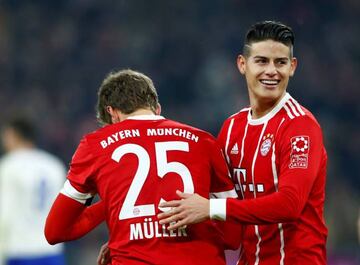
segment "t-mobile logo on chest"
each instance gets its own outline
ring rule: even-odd
[[[247,182],[247,180],[246,169],[238,168],[234,168],[233,171],[233,173],[235,185],[236,190],[241,192],[241,193],[243,196],[246,191],[250,192],[262,193],[265,191],[264,188],[264,184],[255,184],[251,182]]]

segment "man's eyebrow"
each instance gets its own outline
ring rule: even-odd
[[[256,59],[268,59],[268,57],[257,55],[252,58]]]
[[[275,58],[275,60],[289,60],[289,58],[287,57],[278,57],[280,58]]]
[[[257,55],[252,58],[256,59],[270,59],[268,57],[259,55]],[[275,60],[289,60],[289,58],[287,57],[280,57],[278,58],[273,59]]]

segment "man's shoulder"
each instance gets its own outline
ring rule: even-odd
[[[166,119],[162,125],[160,126],[164,127],[175,128],[181,130],[182,130],[185,132],[189,132],[195,135],[200,137],[200,139],[207,141],[214,142],[217,140],[216,139],[211,133],[199,128],[185,123],[179,122],[174,120]]]
[[[58,167],[62,169],[65,169],[65,166],[63,162],[59,157],[54,154],[49,152],[49,151],[42,149],[34,149],[33,152],[36,153],[39,158],[45,161],[50,165]]]
[[[37,168],[41,167],[44,170],[48,168],[52,170],[57,170],[60,172],[65,171],[65,166],[63,162],[56,156],[45,150],[36,148],[29,149],[22,149],[11,152],[3,156],[0,163],[0,168],[5,169],[19,171],[19,165],[26,165],[27,168]]]
[[[164,124],[162,125],[168,126],[181,128],[187,130],[194,132],[198,132],[199,134],[210,135],[208,136],[212,135],[208,132],[204,130],[194,126],[188,124],[173,120],[169,119],[166,119]]]
[[[237,112],[229,116],[225,121],[229,121],[235,119],[243,119],[247,118],[249,111],[251,108],[249,107],[245,107],[247,108],[244,108]]]
[[[2,157],[1,161],[7,164],[15,163],[16,164],[21,163],[21,161],[34,161],[36,162],[45,157],[46,158],[53,157],[51,154],[43,150],[36,148],[23,148],[25,149],[20,149],[14,150],[6,154]]]
[[[246,120],[247,120],[248,115],[250,108],[251,107],[246,107],[235,113],[231,115],[227,118],[225,120],[223,123],[222,127],[228,127],[230,124],[231,123],[235,121]]]
[[[285,124],[297,126],[302,124],[302,125],[306,126],[315,125],[319,127],[321,127],[320,126],[317,120],[310,110],[309,110],[299,103],[292,97],[290,97],[285,103],[283,109],[284,109],[283,114],[284,119],[285,117]]]
[[[113,134],[125,129],[122,125],[119,125],[122,123],[117,123],[115,124],[109,124],[97,129],[84,134],[80,141],[80,145],[85,146],[90,146],[95,142],[99,142],[100,139],[103,139]]]
[[[155,120],[133,120],[105,126],[83,136],[80,143],[82,149],[87,150],[93,153],[97,153],[98,150],[103,150],[103,147],[112,145],[112,143],[123,140],[125,141],[133,139],[141,139],[145,141],[149,135],[162,137],[168,135],[180,136],[187,139],[195,138],[204,142],[216,142],[215,137],[210,133],[206,131],[188,124],[169,119],[159,119]]]
[[[206,131],[188,124],[173,120],[169,119],[161,119],[163,120],[158,120],[156,125],[149,123],[140,122],[135,125],[137,126],[130,126],[120,123],[105,126],[94,131],[88,133],[83,136],[83,139],[88,139],[86,140],[100,138],[108,135],[114,132],[127,130],[131,130],[135,128],[145,129],[150,128],[177,128],[186,130],[194,132],[201,134],[212,136],[209,132]]]

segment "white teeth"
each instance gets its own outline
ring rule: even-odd
[[[277,80],[261,80],[261,83],[268,85],[274,85],[278,84],[279,81]]]

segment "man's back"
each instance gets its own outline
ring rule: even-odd
[[[107,222],[110,232],[109,246],[114,264],[225,264],[222,240],[215,225],[210,222],[183,228],[170,232],[165,227],[158,224],[156,214],[167,209],[158,209],[159,202],[174,199],[175,191],[179,190],[191,193],[196,192],[206,197],[212,192],[218,197],[231,196],[235,195],[226,164],[220,150],[212,136],[200,130],[172,121],[164,119],[160,116],[151,115],[149,116],[138,116],[104,128],[92,134],[87,135],[82,141],[73,159],[68,177],[72,185],[79,191],[85,193],[98,193],[105,203],[107,211]]]
[[[51,205],[64,181],[65,175],[65,168],[59,160],[50,154],[38,149],[30,148],[23,148],[9,153],[2,158],[0,166],[0,201],[1,205],[0,209],[1,241],[5,255],[9,258],[30,258],[56,254],[63,250],[61,245],[54,247],[49,245],[46,241],[43,232],[46,217]]]

